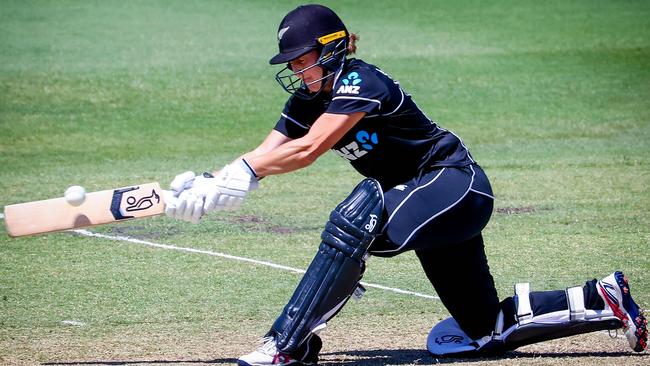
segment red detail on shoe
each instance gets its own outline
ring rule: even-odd
[[[598,287],[599,289],[603,298],[604,298],[608,305],[612,310],[614,314],[623,324],[624,328],[628,328],[628,319],[627,315],[623,312],[617,304],[610,300],[606,291],[600,283],[599,282]]]
[[[648,322],[643,315],[643,311],[639,309],[639,316],[634,319],[629,318],[627,314],[622,311],[618,304],[614,303],[608,296],[606,289],[599,283],[598,288],[608,305],[612,310],[615,316],[620,319],[626,331],[629,327],[629,322],[632,321],[636,328],[635,335],[637,339],[637,344],[633,349],[637,352],[641,352],[646,349],[648,333],[647,326]],[[620,289],[627,295],[629,291],[627,277],[624,277],[624,286]]]
[[[640,317],[644,315],[642,314],[634,320],[637,325],[637,329],[635,334],[638,340],[638,344],[634,351],[640,352],[646,349],[647,345],[648,332],[647,325],[648,324],[647,319],[643,318],[643,322]]]
[[[291,362],[292,360],[293,359],[289,356],[281,353],[276,353],[273,358],[272,364],[287,364]]]

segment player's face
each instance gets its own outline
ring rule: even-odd
[[[317,51],[311,51],[306,54],[299,57],[289,62],[291,69],[308,87],[311,92],[317,92],[320,90],[322,81],[315,81],[323,77],[323,69],[319,66],[310,67],[318,62],[319,54]]]

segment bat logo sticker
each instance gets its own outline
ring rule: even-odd
[[[128,212],[145,210],[151,208],[154,204],[153,200],[156,200],[155,204],[160,202],[160,196],[153,189],[150,196],[143,197],[138,200],[132,196],[128,197],[126,201],[129,205],[125,210]]]
[[[130,196],[125,200],[128,205],[125,209],[126,212],[130,212],[146,210],[160,202],[160,196],[152,189],[151,195],[143,197],[139,199],[133,196]],[[141,187],[129,187],[121,189],[115,190],[114,189],[110,210],[115,220],[122,220],[135,217],[133,216],[123,215],[121,209],[122,198],[125,193],[137,190]]]

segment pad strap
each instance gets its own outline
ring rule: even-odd
[[[501,340],[501,335],[503,331],[504,325],[504,315],[503,310],[500,310],[497,316],[497,320],[496,320],[494,332],[493,331],[491,339]]]
[[[585,320],[585,314],[586,314],[584,302],[584,294],[582,286],[577,286],[575,287],[571,287],[566,289],[566,294],[569,312],[570,321],[581,321]]]
[[[529,323],[533,316],[529,295],[530,291],[530,287],[529,283],[517,283],[515,286],[515,291],[517,303],[517,320],[519,325],[523,325]]]

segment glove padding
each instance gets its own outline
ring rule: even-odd
[[[176,176],[170,185],[171,191],[164,192],[166,205],[165,213],[171,217],[195,223],[206,213],[215,210],[235,210],[240,207],[248,192],[258,187],[258,180],[253,171],[243,159],[226,166],[215,177],[206,172],[201,176],[197,176],[192,172],[186,172]]]
[[[215,178],[218,189],[206,191],[204,210],[208,212],[215,210],[226,210],[230,211],[239,209],[248,192],[258,188],[259,183],[257,178],[253,171],[244,160],[240,160],[232,164],[227,165],[219,172]]]

